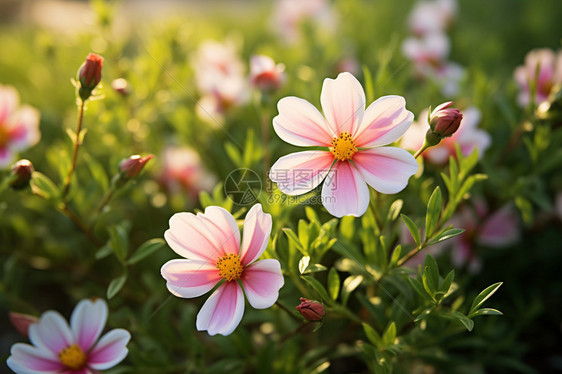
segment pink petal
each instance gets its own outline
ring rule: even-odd
[[[258,203],[252,207],[246,216],[244,224],[242,245],[240,255],[242,265],[245,266],[253,262],[259,258],[265,250],[269,241],[272,225],[271,215],[263,212],[261,204]]]
[[[16,109],[18,105],[19,101],[19,96],[17,91],[13,87],[0,85],[0,124],[5,123],[12,114]]]
[[[7,148],[0,148],[0,169],[3,169],[9,167],[12,163],[15,157],[13,152]]]
[[[36,346],[49,351],[56,355],[63,349],[74,343],[74,340],[70,329],[66,321],[58,312],[52,311],[47,311],[40,318],[39,323],[31,325],[29,329],[29,340]]]
[[[368,207],[369,201],[369,191],[367,185],[358,170],[351,166],[350,162],[346,161],[344,162],[338,161],[333,168],[329,175],[327,176],[322,189],[322,201],[324,206],[328,212],[336,217],[340,217],[347,215],[360,216],[364,214]]]
[[[278,102],[279,115],[273,119],[273,126],[275,131],[279,137],[288,143],[298,146],[329,146],[334,136],[326,121],[319,111],[311,104],[307,101],[296,97],[285,97]]]
[[[214,263],[210,263],[205,261],[177,259],[169,261],[161,267],[161,275],[167,282],[167,287],[170,292],[176,296],[186,298],[192,298],[200,296],[211,290],[220,280],[219,272]]]
[[[279,294],[279,289],[284,285],[284,279],[281,270],[279,261],[272,259],[265,259],[257,262],[247,267],[244,272],[241,278],[244,288],[244,290],[250,304],[257,309],[263,309],[272,306],[278,298]]]
[[[406,103],[404,97],[391,95],[392,96],[384,96],[378,99],[368,107],[360,127],[355,137],[355,144],[359,147],[372,147],[384,145],[394,142],[404,134],[410,126],[414,118],[413,114],[405,108]]]
[[[218,258],[226,253],[238,253],[240,236],[239,230],[233,217],[225,209],[218,207],[208,207],[203,215],[201,212],[196,215],[189,213],[178,213],[171,217],[170,222],[170,228],[165,232],[164,237],[171,248],[178,254],[186,258],[215,263]]]
[[[11,129],[10,134],[12,137],[11,147],[15,150],[24,150],[36,144],[40,140],[39,123],[39,113],[36,109],[29,106],[22,106],[14,115],[14,125]]]
[[[196,326],[198,331],[202,331],[207,330],[210,335],[220,334],[225,336],[231,334],[239,324],[242,318],[244,310],[244,297],[242,289],[235,281],[223,283],[209,298],[204,304],[197,316]]]
[[[7,364],[15,373],[57,373],[64,367],[51,352],[43,348],[38,348],[27,344],[17,343],[11,347],[11,356],[7,359]]]
[[[87,299],[80,302],[75,308],[70,318],[72,332],[76,342],[84,351],[88,351],[97,340],[99,337],[106,323],[108,311],[107,305],[103,299],[97,299],[94,301]]]
[[[91,352],[88,358],[88,366],[96,370],[104,370],[113,367],[124,359],[128,355],[128,350],[126,346],[131,337],[130,333],[123,329],[114,329],[102,336]]]
[[[519,238],[520,234],[519,225],[519,221],[515,211],[511,205],[506,205],[486,219],[480,228],[477,239],[481,244],[493,247],[498,247],[507,246],[516,242]]]
[[[400,148],[392,147],[380,147],[358,152],[353,159],[356,166],[362,176],[369,185],[379,192],[389,194],[397,193],[406,187],[409,178],[417,172],[418,164],[412,155],[407,151]]]
[[[321,94],[321,104],[328,123],[330,124],[331,132],[331,138],[337,137],[341,132],[347,132],[354,136],[362,121],[365,113],[365,95],[362,86],[352,74],[345,72],[339,74],[335,80],[327,78],[324,81]]]
[[[289,154],[280,158],[272,167],[268,176],[272,181],[277,183],[277,187],[284,193],[290,195],[299,195],[310,191],[318,186],[327,175],[334,160],[333,156],[330,152],[322,151],[303,151]]]

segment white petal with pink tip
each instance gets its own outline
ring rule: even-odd
[[[75,308],[71,316],[71,329],[76,342],[84,351],[88,351],[97,340],[99,337],[106,323],[108,312],[107,304],[101,298],[94,301],[86,299],[80,302]]]
[[[284,279],[281,270],[279,261],[271,259],[265,259],[257,262],[251,265],[246,268],[241,279],[246,295],[251,306],[257,309],[263,309],[272,306],[278,298],[279,294],[279,289],[284,285]]]
[[[15,373],[59,373],[64,367],[57,359],[52,357],[51,352],[47,351],[46,349],[34,347],[27,344],[18,343],[11,347],[11,356],[7,359],[7,364]]]
[[[74,339],[70,329],[66,321],[58,312],[52,311],[46,311],[41,317],[39,323],[33,324],[29,327],[29,337],[31,342],[35,345],[50,351],[56,355],[63,349],[74,343]]]
[[[186,298],[191,298],[200,296],[211,290],[220,280],[219,272],[214,263],[196,260],[190,260],[177,259],[169,261],[161,267],[161,276],[166,279],[168,290],[175,296]]]
[[[328,212],[336,217],[341,217],[345,215],[360,216],[367,210],[369,202],[369,191],[367,185],[359,172],[352,166],[350,162],[346,161],[344,162],[337,162],[323,184],[322,193],[322,202]]]
[[[331,130],[331,138],[337,137],[342,132],[347,132],[354,136],[362,121],[365,111],[366,100],[362,86],[352,74],[345,72],[338,75],[336,79],[325,79],[323,85],[321,93],[321,105]]]
[[[199,331],[207,330],[210,335],[222,334],[226,336],[233,332],[240,322],[242,318],[244,310],[244,297],[242,289],[235,281],[223,283],[205,302],[197,316],[196,326]]]
[[[113,367],[124,359],[128,355],[128,350],[126,346],[130,339],[130,333],[123,329],[115,329],[102,336],[90,353],[88,359],[88,365],[95,370],[104,370]]]
[[[250,210],[246,216],[244,224],[244,231],[240,255],[242,267],[250,264],[259,258],[265,250],[269,241],[272,225],[271,215],[263,212],[261,204],[255,204]]]

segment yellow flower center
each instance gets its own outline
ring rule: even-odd
[[[60,351],[58,355],[60,362],[69,369],[76,370],[80,369],[84,367],[86,363],[87,357],[84,351],[76,344],[73,344]]]
[[[227,254],[217,260],[216,266],[219,270],[219,275],[227,281],[239,279],[243,272],[243,267],[241,264],[239,256],[231,253],[232,254]]]
[[[342,132],[337,138],[333,138],[332,143],[332,147],[330,147],[330,151],[335,157],[337,159],[341,161],[345,161],[351,159],[357,151],[357,149],[350,134],[347,132]]]

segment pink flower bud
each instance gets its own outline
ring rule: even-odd
[[[142,157],[139,155],[133,155],[128,158],[123,160],[120,164],[120,170],[125,180],[131,179],[137,177],[147,162],[154,157],[152,154]]]
[[[11,180],[9,185],[16,190],[25,188],[28,185],[34,171],[33,165],[28,159],[23,159],[18,161],[12,166],[11,171]]]
[[[296,307],[297,311],[308,321],[313,322],[317,322],[322,320],[326,313],[323,305],[319,302],[300,297],[301,304]]]
[[[429,120],[430,127],[434,134],[441,138],[450,137],[458,130],[463,116],[459,109],[455,108],[448,108],[453,102],[447,102],[438,106],[431,114]]]
[[[9,312],[9,317],[11,322],[20,334],[21,333],[24,337],[28,337],[29,325],[40,322],[38,318],[31,315],[18,313],[14,312]]]
[[[274,60],[267,56],[261,55],[255,55],[251,57],[250,64],[250,81],[253,86],[263,91],[274,91],[280,88],[285,79],[284,72],[285,68],[283,64],[275,64]]]
[[[79,94],[83,101],[90,97],[92,91],[99,83],[101,79],[101,73],[103,62],[103,58],[96,54],[90,53],[87,57],[85,62],[83,63],[78,72],[78,79],[80,83]]]

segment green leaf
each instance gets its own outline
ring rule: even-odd
[[[98,260],[102,259],[114,252],[109,244],[106,244],[98,250],[95,254],[95,258]]]
[[[343,287],[341,292],[341,296],[342,304],[346,305],[350,295],[361,283],[363,280],[363,276],[359,275],[351,275],[345,279],[343,283]]]
[[[110,235],[109,244],[115,253],[117,257],[121,262],[125,261],[127,255],[129,243],[128,232],[124,224],[112,226],[108,229]]]
[[[398,245],[394,250],[392,254],[390,264],[392,265],[396,265],[399,260],[401,256],[401,249],[402,249],[401,245]]]
[[[403,206],[403,200],[399,199],[392,203],[389,209],[387,216],[387,222],[392,222],[396,220],[399,215],[401,210]]]
[[[422,320],[431,314],[435,307],[433,306],[428,308],[427,308],[420,312],[414,320],[414,322],[418,322],[418,321]]]
[[[439,270],[438,265],[434,258],[430,255],[426,255],[424,262],[424,268],[429,271],[429,275],[431,284],[434,285],[434,290],[438,292],[439,284]]]
[[[300,274],[304,274],[304,273],[308,266],[310,262],[310,257],[308,256],[303,256],[300,260],[298,265],[299,271]]]
[[[392,321],[387,328],[383,335],[382,340],[384,346],[389,346],[394,344],[396,337],[396,326],[394,321]]]
[[[327,270],[327,269],[324,265],[318,264],[310,264],[310,257],[308,256],[303,256],[299,262],[299,272],[302,274],[308,274]]]
[[[307,223],[304,219],[300,219],[298,223],[298,237],[304,249],[308,251],[309,245],[309,228]]]
[[[363,328],[363,329],[367,338],[371,343],[377,347],[382,347],[383,345],[383,341],[381,337],[377,331],[369,325],[368,324],[363,322],[362,324]]]
[[[305,209],[305,213],[307,217],[310,222],[315,222],[320,223],[318,218],[317,214],[314,209],[309,206],[306,206]]]
[[[482,308],[473,313],[470,314],[469,317],[470,318],[483,315],[502,315],[504,314],[500,311],[492,308]]]
[[[337,300],[338,294],[339,296],[340,286],[340,278],[338,272],[333,266],[328,273],[328,278],[327,282],[329,295],[331,296],[332,300]]]
[[[302,276],[301,278],[307,282],[316,292],[317,294],[323,302],[328,302],[330,299],[328,295],[328,293],[324,286],[317,280],[314,278],[310,276]]]
[[[425,289],[422,283],[418,280],[414,278],[410,277],[407,278],[412,287],[423,299],[428,300],[432,300],[430,296]]]
[[[283,228],[283,231],[287,236],[290,242],[292,242],[296,247],[303,255],[308,256],[308,251],[306,251],[301,242],[297,236],[293,231],[292,229],[288,228]]]
[[[425,238],[427,239],[431,237],[437,225],[441,211],[441,201],[442,199],[440,187],[438,185],[433,192],[429,200],[427,207],[426,219],[425,228]]]
[[[451,310],[447,312],[439,314],[440,316],[445,318],[456,322],[464,326],[468,331],[472,331],[472,330],[474,326],[474,322],[469,318],[460,312]]]
[[[166,243],[163,239],[159,238],[155,238],[147,241],[142,244],[128,260],[127,263],[129,265],[135,264],[158,250],[164,247]]]
[[[451,228],[447,228],[442,231],[430,240],[428,241],[428,245],[432,245],[446,240],[461,234],[466,231],[464,230],[466,229]]]
[[[403,214],[399,214],[408,228],[418,248],[419,248],[421,244],[421,240],[419,230],[417,226],[412,219],[411,219],[407,216]]]
[[[127,278],[127,274],[124,274],[112,280],[109,285],[107,291],[107,298],[108,300],[113,298],[122,288],[126,282]]]
[[[443,281],[443,283],[440,289],[444,294],[445,295],[448,293],[451,286],[454,280],[455,275],[455,271],[453,270],[451,270],[447,275]]]
[[[54,200],[60,197],[60,192],[56,185],[45,175],[36,171],[32,173],[32,177],[30,183],[32,191],[34,194],[48,200]]]
[[[488,287],[481,292],[474,300],[468,314],[470,315],[478,309],[479,309],[482,304],[490,297],[496,292],[503,283],[504,282],[498,282]]]

